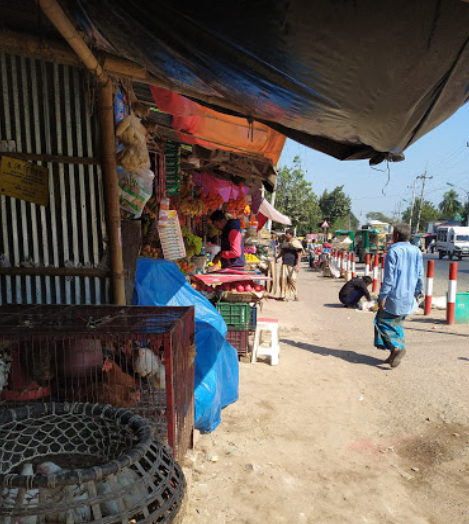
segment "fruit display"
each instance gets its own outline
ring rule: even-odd
[[[181,229],[182,235],[185,239],[186,247],[186,254],[188,259],[192,258],[192,256],[201,254],[202,242],[202,238],[192,234],[188,230],[186,226],[182,226]]]
[[[183,259],[181,260],[176,262],[178,266],[180,271],[184,274],[187,274],[192,272],[196,269],[195,265],[188,260],[187,259]]]
[[[155,258],[155,259],[159,258],[161,251],[161,250],[157,248],[153,248],[148,244],[144,244],[141,251],[140,256],[150,258]]]
[[[226,207],[226,211],[232,214],[244,215],[248,215],[250,213],[250,209],[246,202],[243,191],[241,185],[238,197],[234,200],[230,199]]]
[[[194,196],[189,195],[181,200],[179,207],[180,212],[185,215],[194,216],[198,216],[204,214],[206,209],[204,202],[200,199]]]
[[[245,253],[245,259],[247,263],[258,263],[260,260],[253,254]]]
[[[265,293],[265,288],[260,284],[254,283],[251,281],[245,281],[241,282],[226,283],[218,286],[217,287],[218,290],[225,291],[241,293],[254,293],[252,292],[261,293]]]
[[[208,195],[204,195],[203,197],[203,201],[206,207],[208,213],[209,210],[215,210],[222,206],[224,204],[224,200],[223,199],[216,191],[212,190]]]

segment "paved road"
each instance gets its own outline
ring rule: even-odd
[[[426,272],[428,260],[435,260],[434,296],[442,296],[446,294],[448,285],[449,265],[449,261],[447,257],[439,261],[437,254],[424,254],[424,267]],[[458,291],[469,291],[469,258],[463,258],[462,261],[453,260],[458,263]]]

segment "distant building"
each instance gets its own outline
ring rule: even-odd
[[[437,232],[439,227],[446,227],[463,226],[462,221],[452,220],[435,220],[437,221],[429,222],[428,224],[426,233],[436,235]]]

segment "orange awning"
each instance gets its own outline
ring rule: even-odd
[[[205,107],[170,91],[157,87],[151,86],[151,90],[157,106],[161,111],[173,115],[173,128],[177,131],[181,142],[200,145],[208,149],[219,149],[241,153],[261,155],[270,160],[275,165],[278,161],[284,145],[286,137],[266,126],[255,121],[252,125],[244,118],[230,116]]]

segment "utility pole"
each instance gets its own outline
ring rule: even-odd
[[[399,208],[398,212],[399,222],[401,222],[402,214],[401,214],[402,198],[399,202]]]
[[[423,209],[425,183],[427,178],[430,179],[434,178],[432,177],[428,177],[425,170],[423,175],[417,177],[417,179],[422,179],[422,188],[420,200],[419,207],[415,232],[418,233],[420,222],[422,207]]]
[[[412,200],[411,205],[410,219],[409,224],[412,233],[412,221],[414,206],[415,202],[416,186],[417,180],[417,176],[414,181],[413,192]]]

